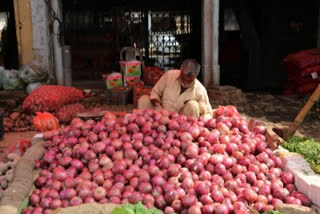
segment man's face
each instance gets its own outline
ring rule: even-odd
[[[182,69],[179,77],[179,81],[182,87],[184,88],[188,88],[192,86],[196,78],[196,75],[188,76],[184,74],[183,70]]]

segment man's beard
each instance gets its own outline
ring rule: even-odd
[[[181,87],[186,88],[188,88],[192,86],[194,82],[190,83],[192,84],[186,85],[180,80],[180,79],[179,77],[179,82],[181,86]]]

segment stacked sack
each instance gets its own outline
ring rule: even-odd
[[[82,104],[76,103],[84,98],[83,92],[73,87],[52,85],[45,85],[38,88],[31,92],[29,96],[24,100],[23,106],[23,110],[34,113],[39,112],[52,112],[58,118],[59,122],[66,123],[71,121],[75,117],[78,112],[82,112],[85,108]]]
[[[284,94],[302,94],[309,93],[313,92],[320,82],[320,49],[307,49],[309,50],[298,51],[300,52],[290,54],[286,57],[285,57],[283,61],[286,65],[287,81],[286,86],[285,84]]]
[[[164,70],[159,67],[155,66],[145,66],[143,72],[143,79],[145,83],[149,85],[154,86],[161,77],[165,72]]]

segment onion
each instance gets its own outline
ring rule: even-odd
[[[160,195],[156,197],[155,200],[155,204],[159,209],[163,209],[165,208],[167,204],[164,198],[164,196]]]
[[[198,194],[199,193],[201,195],[205,195],[209,194],[210,190],[210,188],[206,183],[202,182],[200,182],[199,185],[196,186],[196,190]]]
[[[44,209],[46,209],[50,208],[50,204],[52,200],[51,198],[42,198],[40,204],[40,206]]]
[[[152,187],[150,183],[143,182],[145,183],[140,183],[139,188],[139,192],[143,193],[144,194],[151,193],[152,189]]]
[[[58,167],[54,169],[53,174],[53,178],[59,181],[64,181],[66,179],[67,175],[66,171],[61,167]]]
[[[188,214],[201,214],[201,210],[200,206],[194,205],[195,206],[191,206],[188,210]]]
[[[138,125],[134,123],[130,123],[127,127],[128,131],[133,134],[139,131],[139,129]]]
[[[226,169],[225,165],[224,165],[220,163],[218,164],[217,164],[215,168],[215,172],[219,174],[220,175],[222,175],[226,173]]]
[[[248,202],[252,203],[256,201],[257,197],[257,196],[256,192],[249,188],[246,188],[243,192],[244,197]]]
[[[170,214],[175,212],[175,210],[171,207],[166,207],[164,211],[165,214]]]
[[[281,179],[284,184],[293,184],[294,180],[293,174],[289,172],[283,172],[281,175]]]
[[[228,207],[224,204],[218,204],[215,209],[215,213],[218,214],[228,214],[229,212]]]
[[[60,194],[60,199],[62,200],[67,199],[65,200],[70,200],[72,198],[76,196],[76,191],[73,189],[65,189],[61,191]]]
[[[211,198],[212,196],[213,200],[219,203],[221,203],[224,199],[224,197],[221,191],[217,190],[215,192],[214,190],[211,194]]]
[[[197,200],[195,195],[187,195],[182,198],[182,203],[184,207],[190,207],[194,205],[195,205]]]
[[[35,194],[31,194],[29,197],[29,198],[31,205],[35,206],[39,205],[40,201],[40,197],[39,196]]]

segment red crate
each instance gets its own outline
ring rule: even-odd
[[[153,66],[145,66],[143,72],[143,79],[146,84],[151,85],[155,85],[160,78],[160,77],[166,72],[159,67]]]

